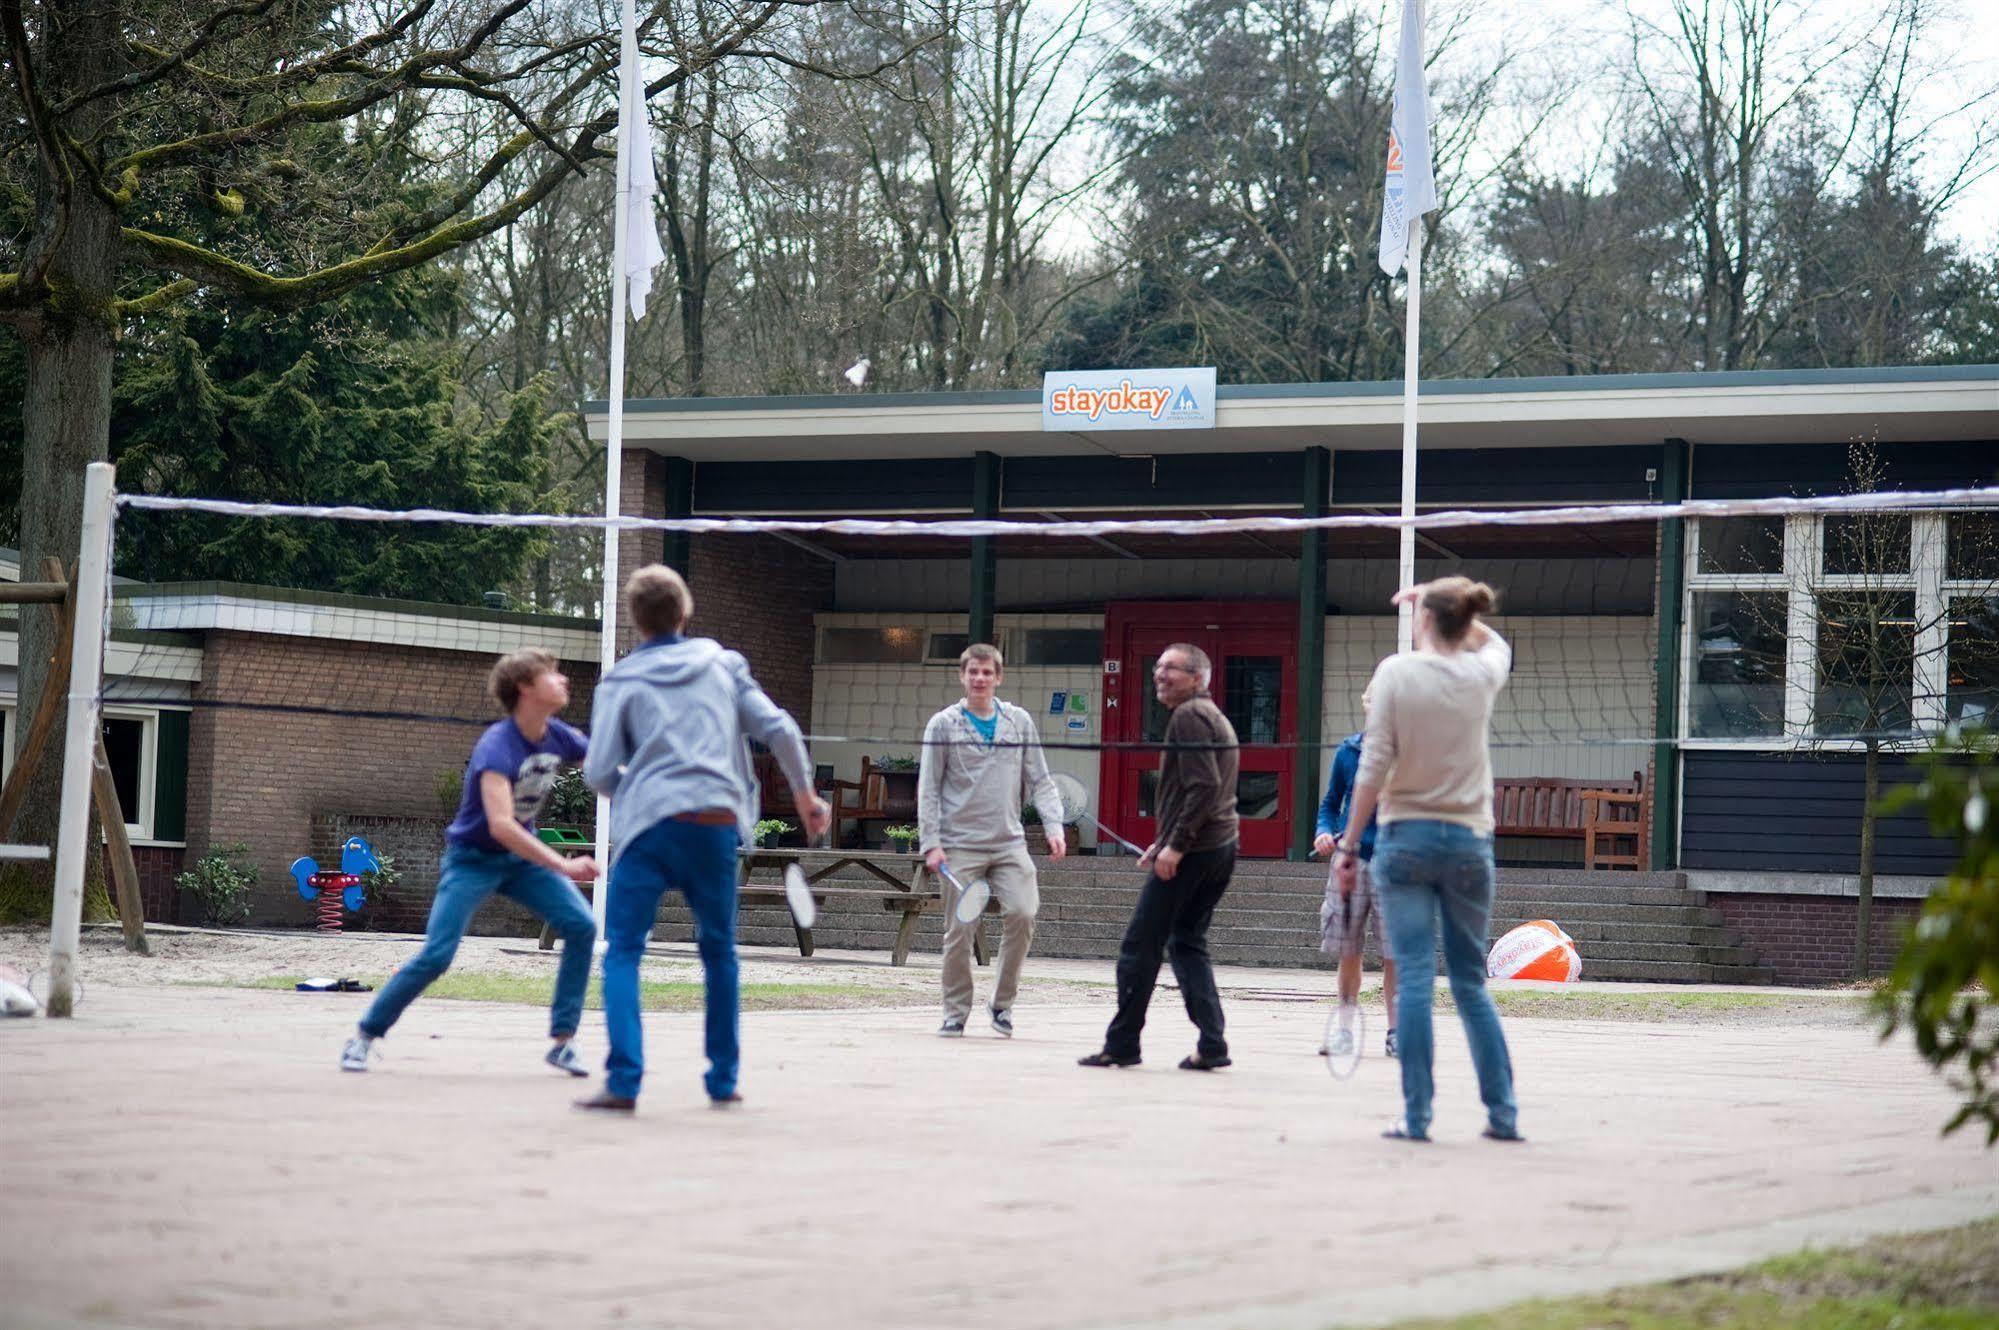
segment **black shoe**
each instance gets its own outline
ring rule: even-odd
[[[724,1096],[711,1096],[709,1102],[712,1109],[725,1111],[741,1107],[744,1101],[742,1095],[737,1091]]]
[[[1396,1123],[1381,1132],[1381,1136],[1385,1139],[1422,1143],[1428,1143],[1431,1138],[1426,1134],[1416,1134],[1409,1132],[1404,1124]]]
[[[1114,1054],[1106,1050],[1078,1058],[1078,1065],[1086,1067],[1127,1067],[1139,1065],[1142,1058],[1136,1054],[1127,1056]]]
[[[1489,1124],[1481,1133],[1484,1138],[1500,1142],[1511,1143],[1524,1143],[1527,1139],[1516,1131],[1510,1132],[1501,1132]]]
[[[1217,1070],[1232,1065],[1232,1059],[1225,1054],[1210,1058],[1197,1053],[1182,1059],[1178,1065],[1179,1069],[1204,1072]]]

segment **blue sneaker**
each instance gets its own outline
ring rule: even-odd
[[[1000,1037],[1010,1039],[1014,1034],[1014,1028],[1010,1009],[1004,1010],[996,1008],[988,1008],[994,1033]]]

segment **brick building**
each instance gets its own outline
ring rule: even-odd
[[[1008,652],[1006,694],[1038,714],[1053,765],[1084,782],[1094,813],[1129,840],[1150,834],[1146,763],[1115,746],[1146,737],[1142,683],[1160,643],[1195,640],[1217,660],[1217,691],[1244,738],[1245,853],[1302,859],[1331,746],[1358,726],[1359,687],[1393,643],[1394,536],[1340,531],[1189,541],[1122,533],[1108,540],[860,538],[835,534],[652,536],[645,554],[689,569],[699,595],[733,566],[761,570],[735,583],[726,615],[784,670],[785,699],[819,734],[814,760],[852,779],[864,757],[912,755],[925,716],[957,695],[952,663],[966,640],[997,640]],[[1850,953],[1862,790],[1857,745],[1813,718],[1822,699],[1811,609],[1842,589],[1826,518],[1456,529],[1421,542],[1418,576],[1463,570],[1498,584],[1517,667],[1494,722],[1499,777],[1638,781],[1644,791],[1650,865],[1757,944],[1786,979],[1839,978]],[[624,510],[649,517],[1009,517],[1307,515],[1392,511],[1399,500],[1400,384],[1223,385],[1194,427],[1116,432],[1060,417],[1056,399],[1034,391],[626,402]],[[1527,508],[1836,493],[1845,485],[1850,440],[1874,439],[1896,490],[1991,485],[1999,475],[1999,365],[1424,383],[1418,506]],[[1914,517],[1892,581],[1923,625],[1909,684],[1908,742],[1950,720],[1999,709],[1999,646],[1988,618],[1959,611],[1989,593],[1999,569],[1967,556],[1970,518]],[[1915,818],[1885,823],[1876,869],[1885,941],[1949,858]],[[1502,863],[1580,868],[1575,840],[1502,836]],[[1789,642],[1750,631],[1788,598]],[[585,404],[599,438],[605,411]]]

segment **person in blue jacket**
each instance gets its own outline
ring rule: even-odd
[[[1335,875],[1329,872],[1320,918],[1323,953],[1338,959],[1338,998],[1343,1005],[1357,1002],[1361,978],[1362,954],[1368,921],[1374,919],[1383,972],[1383,993],[1388,1023],[1384,1053],[1392,1058],[1398,1055],[1395,1024],[1396,1000],[1396,969],[1389,952],[1369,870],[1377,828],[1373,817],[1360,834],[1358,853],[1361,867],[1345,900]],[[1318,812],[1314,853],[1328,858],[1347,825],[1362,752],[1363,734],[1357,732],[1344,740],[1335,752],[1327,787]],[[1364,717],[1371,700],[1365,691],[1361,699]],[[1345,1028],[1331,1036],[1336,1039],[1352,1039]],[[1337,1051],[1321,1046],[1321,1055]]]

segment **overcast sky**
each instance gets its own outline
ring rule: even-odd
[[[1565,87],[1578,97],[1577,114],[1558,117],[1537,140],[1536,155],[1549,164],[1579,164],[1602,142],[1604,117],[1612,97],[1611,77],[1632,65],[1626,0],[1431,0],[1431,31],[1460,17],[1469,24],[1472,39],[1466,58],[1479,46],[1511,49],[1525,70],[1551,88]],[[1940,68],[1925,85],[1921,100],[1931,117],[1942,120],[1933,144],[1933,161],[1939,166],[1962,155],[1972,131],[1971,117],[1943,115],[1976,93],[1999,87],[1999,0],[1934,0],[1941,16],[1932,53]],[[1999,171],[1993,171],[1957,201],[1945,218],[1947,235],[1973,250],[1990,253],[1999,234]],[[1808,33],[1860,29],[1892,7],[1893,0],[1819,0],[1796,6]],[[1664,22],[1671,14],[1670,0],[1629,0],[1631,9]],[[1401,0],[1377,0],[1391,31],[1399,22]],[[1530,106],[1512,109],[1515,117],[1527,116]],[[1988,103],[1984,116],[1999,114],[1999,108]],[[1719,11],[1731,0],[1712,0]],[[1503,127],[1494,139],[1505,140]]]

